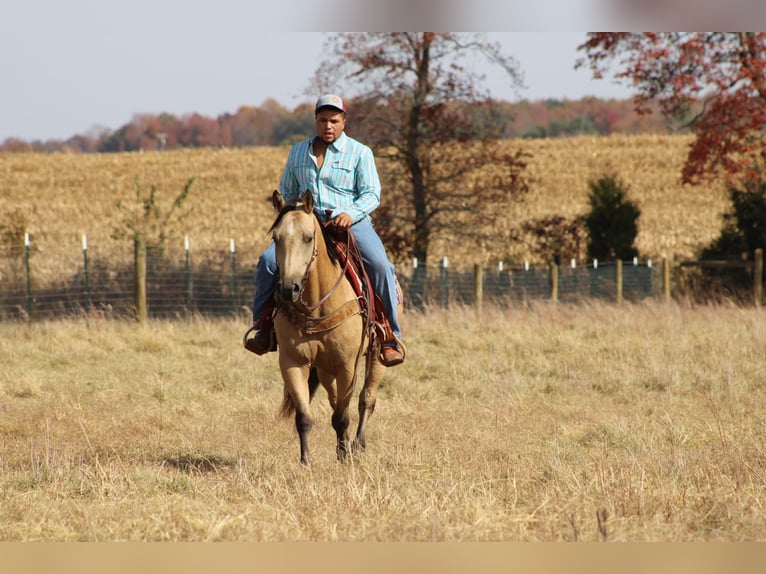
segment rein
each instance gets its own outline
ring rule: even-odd
[[[347,301],[326,315],[315,317],[310,314],[318,309],[326,302],[339,287],[346,276],[350,262],[351,246],[353,235],[348,232],[345,249],[345,260],[337,280],[331,288],[316,303],[309,305],[303,298],[303,288],[311,272],[312,266],[318,256],[317,243],[317,227],[320,223],[316,219],[314,230],[314,250],[303,277],[300,296],[301,307],[289,301],[282,301],[282,310],[294,326],[306,334],[317,334],[334,328],[352,316],[359,313],[365,315],[365,328],[362,332],[366,332],[369,319],[369,313],[360,313],[364,306],[360,304],[359,297]]]
[[[309,305],[302,299],[303,292],[301,289],[301,301],[306,308],[307,311],[312,312],[316,310],[324,303],[325,303],[340,285],[345,276],[348,269],[349,261],[349,245],[350,241],[347,240],[346,245],[345,263],[336,282],[330,290],[313,305]],[[303,284],[305,284],[309,274],[311,265],[317,257],[316,238],[317,232],[315,223],[314,234],[314,251],[311,260],[307,266],[303,279]],[[334,314],[337,310],[333,312]]]
[[[362,316],[363,324],[361,331],[361,336],[354,366],[353,380],[356,380],[361,357],[365,352],[365,340],[369,332],[370,338],[370,343],[367,350],[367,360],[366,377],[372,369],[373,340],[372,319],[371,315],[372,291],[368,280],[363,283],[363,294],[347,301],[331,312],[321,317],[315,317],[310,314],[320,308],[339,287],[346,276],[349,268],[353,245],[354,254],[358,257],[359,263],[363,265],[353,233],[347,230],[345,250],[345,260],[337,280],[330,290],[325,294],[314,304],[308,305],[303,298],[303,290],[318,255],[317,242],[317,226],[322,225],[315,216],[314,227],[314,250],[303,277],[299,298],[301,306],[289,301],[281,301],[281,311],[291,324],[304,334],[319,334],[333,329],[354,315],[358,314]],[[283,210],[272,228],[276,225],[284,212]],[[327,244],[328,250],[335,247]],[[325,239],[326,244],[330,239]]]

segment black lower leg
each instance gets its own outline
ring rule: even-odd
[[[306,464],[310,464],[309,448],[308,443],[308,436],[313,424],[310,418],[307,414],[296,411],[295,421],[300,443],[301,463]]]
[[[348,428],[350,423],[348,413],[345,411],[335,411],[332,417],[332,425],[336,432],[337,440],[337,446],[336,451],[338,460],[344,460],[348,451]]]

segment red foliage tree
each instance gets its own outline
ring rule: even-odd
[[[695,183],[722,175],[729,179],[762,179],[766,156],[763,131],[766,126],[766,33],[743,32],[737,33],[590,33],[587,41],[578,48],[587,55],[576,63],[577,68],[588,64],[595,78],[602,78],[616,64],[615,78],[632,83],[638,91],[634,101],[638,113],[647,113],[654,101],[664,116],[687,121],[696,136],[682,171],[682,182]]]

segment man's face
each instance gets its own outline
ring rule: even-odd
[[[315,116],[316,130],[318,137],[325,143],[330,144],[337,140],[345,129],[345,116],[343,112],[329,108],[325,108],[320,110]]]

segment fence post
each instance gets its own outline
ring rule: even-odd
[[[758,309],[761,307],[763,294],[763,249],[758,247],[755,251],[754,272],[754,291],[755,305]]]
[[[191,314],[191,279],[190,256],[190,244],[188,235],[186,235],[184,240],[185,256],[185,296],[187,313]]]
[[[84,287],[85,305],[86,313],[90,313],[90,305],[89,282],[89,276],[87,248],[87,238],[85,234],[83,234],[82,237],[83,258],[84,264]]]
[[[593,272],[589,274],[589,280],[590,296],[593,297],[597,295],[598,289],[597,290],[598,282],[598,259],[594,258],[592,261]]]
[[[238,306],[237,303],[237,294],[236,271],[235,243],[233,239],[230,239],[231,272],[231,289],[232,293],[231,295],[233,312],[236,314]]]
[[[669,261],[667,257],[663,255],[662,262],[663,291],[664,301],[667,305],[670,301],[670,265]]]
[[[480,310],[482,306],[483,294],[483,268],[481,264],[477,263],[474,266],[474,302],[477,310]]]
[[[449,303],[448,282],[448,259],[445,255],[441,261],[440,266],[440,279],[439,283],[440,299],[442,306],[447,307]]]
[[[30,244],[29,233],[25,231],[24,243],[25,241],[25,257],[26,279],[26,305],[28,321],[31,322],[32,308],[31,285],[30,255]]]
[[[558,302],[559,286],[559,267],[555,262],[550,265],[550,280],[551,298],[553,302]]]
[[[623,263],[621,259],[616,259],[616,303],[622,303],[623,295]]]
[[[139,234],[134,239],[134,279],[135,283],[134,288],[134,295],[136,311],[136,319],[140,325],[145,325],[147,318],[146,277],[147,251],[146,246],[146,240],[143,235]]]

